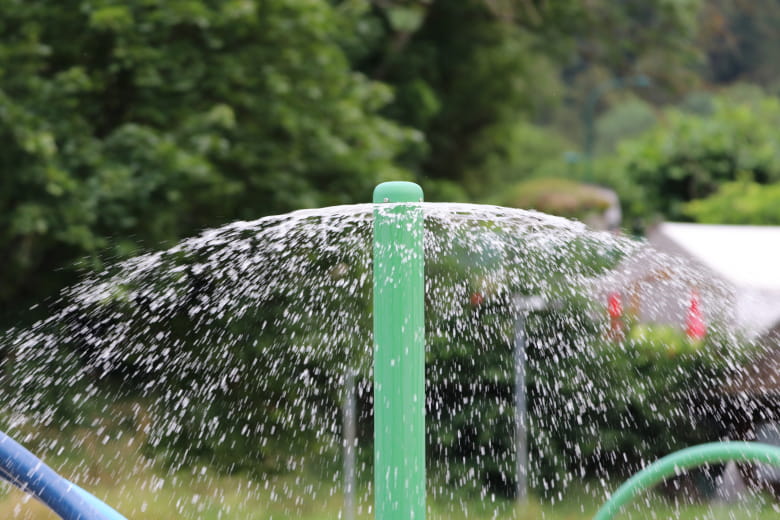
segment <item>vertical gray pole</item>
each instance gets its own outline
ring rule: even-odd
[[[343,459],[344,481],[344,520],[354,520],[355,514],[356,474],[355,470],[356,428],[357,416],[355,390],[355,372],[351,369],[347,370],[345,385],[345,398],[343,404]]]
[[[528,446],[527,441],[528,435],[526,389],[527,334],[526,329],[526,320],[529,313],[547,308],[547,302],[544,297],[537,295],[517,295],[515,299],[517,318],[515,325],[514,352],[515,374],[515,437],[516,461],[517,501],[522,502],[527,500],[528,474]]]
[[[526,311],[522,310],[519,314],[515,326],[514,356],[515,374],[515,438],[516,458],[517,500],[521,502],[527,500],[528,460],[527,435],[526,375],[526,346],[527,340],[525,328]]]

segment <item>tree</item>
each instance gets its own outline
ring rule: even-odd
[[[76,0],[19,2],[0,1],[3,64],[0,70],[0,132],[4,145],[0,151],[0,250],[5,267],[0,278],[0,305],[4,307],[42,299],[72,278],[75,264],[98,269],[105,258],[129,256],[141,248],[158,247],[207,226],[300,208],[366,200],[376,181],[409,176],[395,159],[419,139],[419,134],[389,121],[378,112],[393,97],[389,88],[351,70],[339,35],[352,30],[350,13],[322,1],[272,0],[268,1],[136,0],[121,3],[99,0],[85,4]]]
[[[428,152],[410,158],[409,166],[417,170],[424,183],[430,179],[461,184],[472,198],[486,198],[506,184],[532,175],[534,168],[527,168],[520,153],[510,153],[523,147],[523,139],[536,133],[522,127],[561,120],[558,112],[572,113],[572,108],[561,103],[569,97],[577,108],[592,85],[605,77],[616,77],[641,71],[654,77],[657,93],[665,86],[675,89],[689,84],[690,61],[695,57],[696,18],[699,0],[679,2],[633,0],[617,3],[605,0],[584,3],[579,1],[533,2],[517,0],[385,0],[372,2],[372,9],[366,12],[362,40],[361,52],[349,53],[358,69],[393,86],[397,94],[385,113],[400,123],[418,128],[426,137]],[[580,122],[576,117],[573,124],[561,124],[565,134],[575,139]]]
[[[717,84],[729,84],[738,81],[756,82],[764,86],[776,86],[777,77],[780,71],[777,66],[776,50],[780,41],[776,29],[777,24],[780,19],[780,5],[772,0],[709,0],[704,4],[700,34],[700,44],[707,58],[707,75],[709,80]]]

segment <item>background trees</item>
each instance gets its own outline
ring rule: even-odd
[[[0,321],[12,324],[28,315],[26,308],[56,293],[83,269],[100,269],[107,261],[170,244],[205,227],[306,207],[366,201],[374,183],[393,177],[421,181],[429,200],[495,201],[517,182],[538,178],[584,179],[584,107],[604,82],[643,74],[653,81],[649,89],[611,89],[594,101],[596,148],[593,180],[619,190],[633,229],[641,229],[655,216],[713,221],[714,212],[687,202],[709,196],[734,197],[734,190],[719,195],[721,182],[772,183],[776,178],[772,127],[777,116],[771,28],[778,11],[773,3],[729,0],[556,2],[508,0],[259,0],[93,1],[0,1],[0,90],[0,246]],[[762,186],[740,194],[750,200],[738,206],[750,209]],[[762,210],[732,221],[764,222]],[[724,86],[750,81],[759,87],[733,87],[719,95]]]
[[[711,223],[744,223],[769,224],[775,222],[764,209],[774,187],[767,186],[780,180],[780,145],[775,129],[780,119],[780,102],[775,98],[759,92],[748,100],[734,93],[710,100],[707,108],[702,114],[679,108],[665,109],[654,128],[636,138],[622,141],[616,154],[601,165],[602,180],[618,189],[627,216],[641,227],[654,219],[665,217],[671,220],[690,219],[701,220]]]
[[[0,301],[5,308],[39,300],[71,279],[74,267],[100,268],[104,259],[134,255],[139,249],[162,247],[206,226],[309,206],[330,205],[362,200],[376,182],[410,175],[397,160],[401,152],[419,145],[421,135],[382,116],[379,111],[391,98],[391,89],[352,69],[338,35],[352,31],[355,16],[349,9],[315,1],[136,1],[122,3],[69,1],[3,2],[0,18],[4,39],[0,49],[3,59],[0,80],[0,165],[0,249],[5,266],[0,277]]]

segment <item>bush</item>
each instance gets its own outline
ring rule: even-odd
[[[638,325],[631,329],[623,343],[604,342],[598,347],[591,365],[602,376],[594,382],[603,405],[601,413],[592,414],[587,422],[593,421],[598,427],[598,437],[588,446],[590,465],[600,473],[626,475],[637,471],[652,460],[687,446],[719,439],[725,428],[721,417],[723,394],[721,386],[734,356],[728,341],[716,333],[709,336],[702,342],[693,342],[681,331],[672,327]]]
[[[498,200],[499,205],[518,208],[531,209],[554,215],[585,220],[590,216],[602,214],[609,208],[613,201],[605,195],[604,190],[597,187],[565,179],[555,178],[545,178],[525,181],[513,185],[504,196],[504,198]]]
[[[780,225],[780,184],[766,185],[748,181],[737,181],[722,184],[716,193],[706,198],[692,201],[684,206],[684,213],[697,222],[711,224],[756,225]]]
[[[688,216],[685,204],[690,201],[709,197],[716,193],[722,184],[734,181],[747,175],[759,184],[770,184],[780,179],[780,144],[776,130],[780,120],[780,101],[772,97],[737,101],[723,97],[714,101],[712,115],[698,115],[674,109],[667,110],[660,124],[643,136],[620,143],[616,156],[601,161],[596,169],[599,181],[614,188],[620,196],[625,215],[642,227],[658,214],[670,220],[683,219]]]

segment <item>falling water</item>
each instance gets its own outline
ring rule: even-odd
[[[211,229],[166,251],[146,254],[118,264],[64,291],[47,318],[25,330],[9,330],[0,340],[3,350],[3,427],[50,461],[70,469],[69,476],[86,488],[108,478],[117,488],[114,505],[130,519],[153,507],[133,495],[135,488],[165,495],[182,517],[247,518],[245,497],[259,496],[285,504],[287,515],[338,496],[341,484],[342,412],[350,374],[356,374],[358,510],[370,512],[371,436],[371,259],[372,205],[357,205],[302,211]],[[535,494],[557,502],[572,489],[601,501],[619,480],[660,455],[699,441],[725,438],[740,414],[750,415],[756,403],[727,394],[729,379],[755,350],[732,328],[728,289],[702,277],[684,262],[657,253],[641,242],[587,230],[582,224],[533,212],[486,206],[425,203],[428,474],[429,496],[457,511],[468,507],[464,496],[481,498],[489,510],[513,494],[516,481],[514,435],[515,327],[518,316],[524,314],[527,368],[529,484]],[[607,312],[607,294],[631,286],[625,308],[640,300],[649,321],[669,313],[669,305],[684,308],[692,287],[698,287],[708,326],[708,340],[680,352],[616,329]],[[214,496],[209,484],[216,475],[240,475],[228,496]],[[99,453],[104,473],[72,461],[95,448],[89,443],[110,446]],[[210,496],[176,496],[177,482],[184,482]],[[520,302],[530,295],[544,301],[544,308],[528,313]]]

